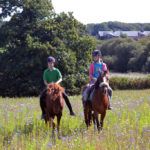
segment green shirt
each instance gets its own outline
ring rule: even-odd
[[[47,83],[55,82],[53,83],[57,82],[61,77],[62,79],[62,76],[59,70],[60,69],[55,68],[52,70],[51,70],[48,68],[44,71],[43,76],[43,80],[47,81]]]

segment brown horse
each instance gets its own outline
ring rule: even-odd
[[[101,73],[98,78],[93,87],[93,91],[91,101],[89,101],[83,102],[84,112],[85,122],[87,126],[87,127],[91,125],[91,119],[93,118],[94,125],[98,125],[97,126],[98,131],[103,128],[103,123],[106,113],[106,109],[107,111],[109,103],[108,90],[108,85],[105,81],[104,83],[104,75],[101,71]],[[101,118],[99,122],[99,120],[98,115],[101,114]]]
[[[52,84],[49,84],[46,90],[45,95],[46,93],[45,98],[45,109],[46,115],[44,119],[45,119],[45,121],[46,125],[49,121],[49,125],[53,127],[53,131],[54,131],[55,125],[54,121],[55,115],[57,118],[57,124],[58,138],[59,136],[59,130],[60,122],[62,115],[62,113],[64,105],[64,100],[62,94],[64,91],[64,89],[59,85],[55,83],[50,83]]]

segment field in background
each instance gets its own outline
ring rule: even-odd
[[[132,78],[145,78],[150,77],[150,74],[146,73],[114,73],[110,72],[110,77],[119,77]]]
[[[150,150],[150,90],[125,90],[123,91],[114,91],[113,96],[112,102],[113,110],[108,112],[104,122],[104,127],[103,131],[99,134],[96,132],[94,132],[93,126],[87,131],[85,125],[83,118],[83,113],[81,100],[81,96],[76,96],[70,97],[74,109],[76,113],[76,117],[69,116],[68,111],[66,107],[65,108],[61,122],[61,131],[62,139],[60,140],[56,139],[56,143],[53,144],[51,136],[51,131],[45,126],[44,121],[40,120],[41,113],[38,98],[0,98],[0,149],[21,150],[45,150],[49,149],[64,150],[96,150]]]

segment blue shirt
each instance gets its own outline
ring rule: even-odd
[[[99,77],[99,73],[101,73],[98,71],[102,71],[103,65],[103,63],[101,62],[97,63],[94,63],[94,71],[93,76],[94,78],[98,78]]]

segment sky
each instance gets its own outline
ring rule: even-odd
[[[98,23],[110,21],[118,21],[128,23],[150,23],[150,0],[52,0],[52,3],[56,13],[65,12],[73,12],[73,14],[76,19],[84,24],[93,23]]]

